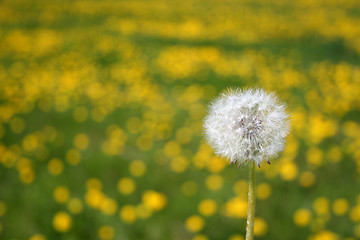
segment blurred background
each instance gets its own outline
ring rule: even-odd
[[[353,240],[360,239],[360,26],[360,2],[356,0],[206,0],[136,0],[132,1],[56,0],[52,1],[2,0],[0,4],[0,240],[73,240],[77,239],[122,240],[210,240],[215,239],[244,240],[246,222],[248,169],[229,166],[226,160],[216,157],[203,138],[202,122],[210,101],[228,87],[264,88],[268,91],[275,91],[288,106],[292,127],[285,151],[269,165],[264,164],[257,171],[257,199],[255,227],[256,239],[289,240]]]

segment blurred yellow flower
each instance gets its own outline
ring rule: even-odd
[[[64,167],[63,168],[63,163],[60,159],[55,158],[51,159],[48,163],[47,168],[48,166],[48,171],[53,175],[58,175],[62,172]]]
[[[296,210],[293,217],[294,221],[297,226],[302,226],[300,227],[307,226],[310,222],[311,218],[311,214],[310,210],[303,208],[299,208],[301,209]]]
[[[40,234],[36,234],[32,236],[28,239],[31,240],[46,240],[47,239],[44,235]]]
[[[87,180],[86,185],[87,189],[94,189],[101,190],[102,188],[102,184],[100,180],[95,178],[91,178]]]
[[[247,197],[248,189],[248,182],[244,180],[240,180],[236,181],[233,187],[233,191],[239,196],[245,199]]]
[[[95,189],[90,189],[86,192],[85,196],[85,200],[87,204],[91,207],[96,208],[100,208],[101,204],[105,197],[100,191],[101,190]]]
[[[191,239],[194,240],[208,240],[209,238],[202,234],[199,234],[195,236]]]
[[[347,200],[343,198],[341,198],[336,200],[335,200],[332,206],[333,210],[334,213],[339,216],[343,215],[348,211],[349,205]]]
[[[4,127],[0,124],[0,138],[1,138],[5,135],[5,131]]]
[[[105,119],[106,115],[102,109],[100,108],[93,108],[91,111],[91,115],[92,119],[96,122],[101,122]]]
[[[135,160],[130,163],[129,168],[130,173],[134,176],[139,177],[145,174],[146,170],[146,166],[144,162],[140,160]]]
[[[323,152],[318,148],[310,148],[306,153],[306,159],[310,166],[316,167],[322,165],[323,159]]]
[[[187,159],[183,156],[177,156],[173,158],[172,158],[170,162],[170,166],[173,171],[176,172],[184,172],[189,164]]]
[[[88,110],[87,108],[83,106],[78,106],[80,107],[76,107],[73,111],[73,117],[75,121],[79,122],[83,122],[87,120],[88,116]]]
[[[205,223],[202,217],[195,215],[193,215],[186,219],[185,224],[186,229],[191,232],[197,232],[201,231],[204,226]]]
[[[206,178],[206,185],[209,190],[216,191],[220,189],[223,185],[223,177],[219,175],[213,174],[215,175],[210,175],[210,176]]]
[[[309,117],[308,123],[309,129],[309,135],[308,140],[312,143],[318,144],[319,143],[325,138],[335,135],[337,131],[338,127],[337,123],[334,121],[329,119],[325,119],[324,115],[318,114],[314,114]]]
[[[271,186],[267,183],[261,183],[257,186],[256,190],[256,194],[257,198],[261,199],[264,200],[262,199],[267,199],[271,194]]]
[[[23,167],[19,170],[20,174],[20,178],[21,182],[26,183],[24,184],[29,184],[33,182],[35,175],[32,167],[28,166],[24,167]]]
[[[146,219],[150,217],[151,217],[151,216],[153,212],[151,208],[150,210],[146,205],[142,203],[143,204],[138,204],[135,209],[136,213],[136,214],[139,218]]]
[[[266,234],[268,231],[268,227],[266,221],[261,218],[255,218],[254,229],[254,235],[257,236],[262,236],[266,235]]]
[[[78,151],[74,149],[71,149],[66,152],[66,160],[69,164],[74,165],[78,165],[81,160],[81,155]]]
[[[225,208],[225,215],[229,217],[241,218],[245,218],[247,215],[247,209],[248,205],[247,201],[244,200],[238,197],[236,197],[231,199],[226,203]]]
[[[185,144],[189,143],[192,139],[193,134],[190,128],[182,127],[184,128],[179,128],[176,133],[176,137],[177,141],[183,144]]]
[[[292,162],[286,162],[281,165],[281,167],[280,172],[281,176],[284,180],[289,181],[293,180],[297,177],[298,171],[297,165]]]
[[[5,214],[7,210],[7,206],[6,206],[5,202],[0,201],[0,217],[5,215]]]
[[[153,140],[151,136],[147,135],[143,135],[139,136],[136,142],[136,143],[138,147],[141,151],[147,151],[151,149],[153,145]]]
[[[180,154],[181,152],[181,146],[175,141],[170,141],[166,143],[164,149],[164,154],[168,157],[174,157]]]
[[[83,204],[81,200],[77,198],[72,198],[68,201],[67,206],[68,210],[73,214],[78,214],[82,212],[83,210]]]
[[[76,148],[80,150],[85,150],[88,146],[90,141],[88,136],[87,135],[83,133],[78,133],[80,134],[77,134],[74,138],[73,142]]]
[[[165,195],[161,193],[150,190],[146,191],[145,191],[142,196],[142,200],[145,206],[152,210],[160,210],[166,205],[167,201],[167,199]]]
[[[105,240],[109,240],[114,239],[115,235],[115,232],[113,227],[109,226],[103,226],[101,227],[100,227],[98,231],[98,236],[99,234],[100,239]]]
[[[53,196],[55,200],[56,201],[60,203],[65,203],[68,199],[70,195],[70,192],[67,187],[63,186],[58,186],[60,187],[56,187],[54,191]]]
[[[126,223],[133,223],[136,219],[136,210],[134,206],[130,205],[126,205],[122,207],[120,211],[120,215],[119,215],[122,221],[124,221]]]
[[[107,215],[111,215],[115,214],[118,208],[117,202],[115,200],[108,198],[106,198],[104,197],[101,202],[100,206],[100,210],[105,214]]]
[[[11,131],[17,134],[21,133],[21,131],[22,133],[25,127],[25,123],[24,120],[18,117],[15,117],[10,120],[10,127]]]
[[[360,206],[359,204],[357,205],[352,208],[351,209],[349,214],[350,218],[353,222],[360,222]]]
[[[305,171],[301,173],[299,178],[299,182],[302,187],[309,187],[313,186],[313,185],[315,182],[315,178],[316,178],[313,172],[307,171]]]
[[[316,234],[313,238],[313,240],[337,240],[340,238],[337,235],[329,231],[321,231],[320,233]]]
[[[213,215],[216,211],[217,209],[217,205],[216,201],[215,201],[211,199],[204,199],[199,203],[198,208],[199,213],[205,216],[209,216]]]
[[[214,173],[219,172],[224,169],[227,164],[227,162],[219,157],[215,156],[216,157],[211,158],[209,164],[207,164],[207,167],[210,172]]]
[[[117,188],[118,186],[118,191],[123,194],[128,195],[134,192],[134,191],[136,187],[135,182],[130,178],[123,178],[119,180],[118,183]]]
[[[320,197],[316,199],[315,200],[313,204],[314,211],[319,215],[329,214],[329,201],[328,199],[323,197]]]
[[[24,137],[22,142],[22,146],[25,151],[32,151],[38,148],[39,144],[40,144],[36,136],[32,134],[29,134]]]
[[[360,224],[357,224],[354,228],[354,233],[355,237],[360,238]]]
[[[343,131],[345,135],[353,137],[354,136],[355,136],[359,128],[359,124],[353,121],[346,121],[343,125]]]
[[[56,213],[53,219],[53,226],[56,231],[63,232],[67,232],[70,228],[72,224],[72,222],[71,217],[66,213],[61,211]]]
[[[238,234],[230,236],[229,240],[245,240],[245,238],[241,235]]]
[[[127,126],[127,130],[128,128],[129,132],[134,134],[139,132],[141,129],[141,122],[139,118],[133,117],[128,119],[126,124]]]
[[[342,157],[342,152],[340,148],[336,146],[334,146],[327,152],[327,156],[330,161],[334,163],[336,163],[340,161],[341,161]]]

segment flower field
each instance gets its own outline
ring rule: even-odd
[[[118,240],[244,240],[247,213],[248,169],[228,164],[228,160],[217,157],[204,140],[203,122],[209,102],[229,87],[260,88],[277,93],[291,117],[291,129],[284,152],[257,170],[255,239],[290,240],[360,240],[360,2],[356,0],[251,0],[167,0],[102,1],[86,0],[2,0],[0,4],[0,240],[76,240],[81,239]]]

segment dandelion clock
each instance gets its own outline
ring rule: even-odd
[[[270,160],[283,150],[285,142],[285,138],[289,131],[288,115],[285,111],[285,105],[279,101],[275,94],[266,92],[262,89],[248,90],[234,89],[236,90],[229,90],[221,95],[210,104],[208,113],[204,121],[205,134],[208,143],[215,151],[219,155],[227,159],[232,163],[240,165],[249,165],[250,169],[248,205],[248,214],[246,234],[246,240],[253,239],[253,235],[255,211],[255,164],[260,167],[261,163],[265,161],[270,164]]]

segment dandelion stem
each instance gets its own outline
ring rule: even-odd
[[[255,209],[255,163],[253,160],[249,165],[249,183],[248,202],[248,214],[247,219],[246,236],[246,240],[253,240],[254,238],[254,229]]]

